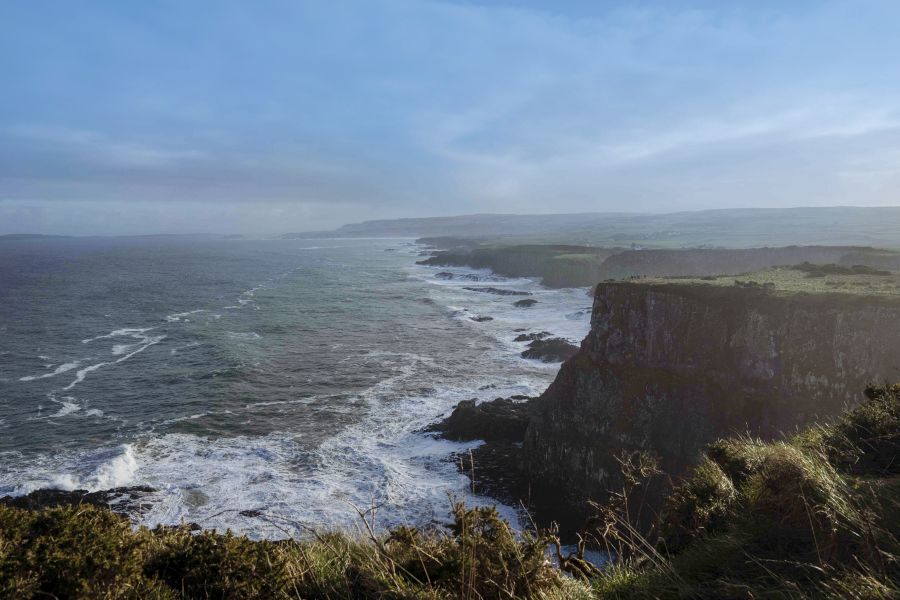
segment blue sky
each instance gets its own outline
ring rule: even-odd
[[[129,233],[202,231],[267,233],[324,228],[369,218],[485,212],[664,211],[736,206],[885,205],[900,203],[900,3],[892,0],[699,2],[435,2],[424,0],[359,1],[83,1],[11,0],[0,4],[0,232]]]

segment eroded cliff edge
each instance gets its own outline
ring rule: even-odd
[[[577,520],[587,512],[586,499],[602,499],[622,486],[616,457],[621,451],[648,450],[657,455],[665,472],[678,476],[697,461],[704,445],[722,436],[745,433],[770,438],[820,417],[827,417],[857,403],[866,384],[900,379],[900,297],[836,293],[789,293],[759,284],[724,285],[687,283],[606,282],[597,287],[590,330],[578,353],[563,365],[555,380],[543,395],[529,404],[529,420],[519,461],[535,509],[546,518]]]

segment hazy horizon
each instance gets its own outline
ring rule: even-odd
[[[755,244],[736,242],[737,247],[830,243],[837,245],[870,245],[894,248],[900,241],[900,237],[891,233],[900,225],[900,206],[836,206],[756,207],[717,208],[669,212],[602,211],[559,213],[473,213],[431,216],[417,216],[349,221],[332,228],[315,230],[279,230],[272,232],[245,230],[215,231],[151,231],[108,233],[51,233],[32,231],[0,232],[0,237],[68,237],[73,238],[199,236],[269,239],[292,237],[328,238],[330,234],[347,238],[402,238],[471,236],[477,238],[511,236],[549,236],[541,239],[581,244],[618,245],[610,239],[603,241],[603,237],[630,230],[634,233],[649,227],[643,234],[666,235],[672,232],[667,227],[680,226],[696,232],[704,231],[713,239],[728,239],[729,234],[747,236],[761,236]],[[792,227],[805,227],[807,233],[784,237]],[[831,236],[832,242],[814,239],[823,235]],[[764,239],[772,233],[777,241]],[[707,244],[709,240],[695,243]]]
[[[9,3],[0,7],[0,62],[6,86],[0,100],[0,233],[59,234],[249,233],[259,235],[322,230],[367,220],[485,213],[526,214],[602,212],[665,213],[719,208],[821,206],[895,206],[900,198],[900,82],[894,77],[900,4],[886,0],[729,3],[698,1],[661,2],[413,1],[298,3],[284,1],[121,4],[96,0],[78,5]]]

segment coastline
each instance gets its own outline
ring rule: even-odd
[[[430,478],[420,486],[425,496],[408,498],[407,508],[425,500],[437,509],[417,515],[404,508],[404,495],[391,498],[400,508],[381,511],[387,523],[445,521],[449,507],[444,490],[434,482],[448,482],[442,486],[475,504],[498,503],[505,517],[517,521],[517,509],[480,492],[473,494],[469,480],[458,473],[455,457],[473,447],[471,442],[447,442],[419,433],[453,409],[459,401],[476,396],[486,400],[501,394],[539,394],[554,377],[559,364],[524,359],[519,356],[529,344],[514,341],[520,324],[550,318],[555,325],[544,323],[542,327],[577,341],[587,330],[585,290],[551,290],[535,284],[534,280],[501,278],[481,270],[455,269],[460,275],[489,278],[488,282],[466,279],[455,282],[433,278],[441,270],[410,265],[404,277],[424,277],[433,298],[462,298],[461,302],[447,300],[448,307],[439,309],[454,329],[465,332],[476,347],[482,365],[510,364],[502,378],[479,377],[485,381],[470,380],[465,388],[428,390],[421,392],[439,398],[419,401],[412,397],[401,397],[389,403],[392,382],[381,383],[370,398],[386,408],[384,423],[397,439],[368,440],[354,449],[353,459],[372,460],[383,454],[385,467],[411,465],[417,470],[399,474],[406,478],[423,468]],[[266,526],[249,514],[276,505],[281,497],[327,494],[335,488],[329,482],[307,478],[278,484],[277,495],[228,507],[225,495],[197,485],[185,477],[166,478],[167,465],[176,460],[183,464],[209,456],[232,460],[242,445],[253,460],[243,467],[248,478],[264,475],[276,461],[288,460],[296,451],[289,437],[270,435],[260,439],[204,439],[181,433],[132,444],[127,439],[124,454],[110,454],[105,460],[117,460],[119,455],[129,457],[128,476],[118,477],[113,485],[103,486],[100,479],[83,477],[60,480],[61,485],[21,488],[14,493],[18,498],[35,489],[72,492],[88,483],[89,495],[135,485],[154,487],[141,514],[141,521],[150,525],[179,523],[182,519],[218,529],[229,527],[263,537],[280,537],[278,529]],[[398,376],[407,379],[415,368],[415,378],[423,378],[440,363],[437,354],[431,362],[421,357],[397,358]],[[345,527],[356,519],[349,503],[338,500],[343,517],[329,518],[324,512],[310,513],[306,521]],[[463,289],[493,286],[529,290],[530,296],[509,296]],[[207,313],[189,314],[183,311],[165,323],[171,329],[204,318]],[[352,439],[344,435],[344,445],[357,444],[372,427],[361,424]],[[398,248],[390,254],[409,254],[411,259],[420,251],[419,246],[390,244]],[[536,306],[520,310],[512,304],[520,298],[539,298]],[[471,318],[493,310],[496,319],[480,322]],[[565,298],[569,308],[554,309],[556,298]],[[254,305],[264,301],[266,290],[256,291]],[[485,371],[476,363],[466,367],[470,370]],[[297,494],[281,494],[296,485]],[[99,461],[95,470],[107,468]],[[206,514],[220,515],[210,521]],[[376,456],[366,455],[369,448]],[[334,443],[336,458],[339,445]]]

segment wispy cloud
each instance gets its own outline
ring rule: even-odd
[[[900,82],[892,76],[900,44],[894,30],[900,6],[889,0],[804,0],[790,3],[594,2],[384,0],[380,2],[297,3],[273,0],[250,4],[229,1],[174,4],[165,11],[154,5],[60,4],[52,23],[26,4],[0,6],[0,67],[8,84],[0,100],[0,200],[7,202],[118,202],[193,202],[246,204],[248,219],[254,205],[314,206],[314,226],[370,215],[427,214],[470,211],[681,209],[754,204],[881,203],[899,200],[894,166],[900,133]],[[259,208],[259,227],[298,228],[268,209]],[[366,207],[346,216],[346,206]]]

